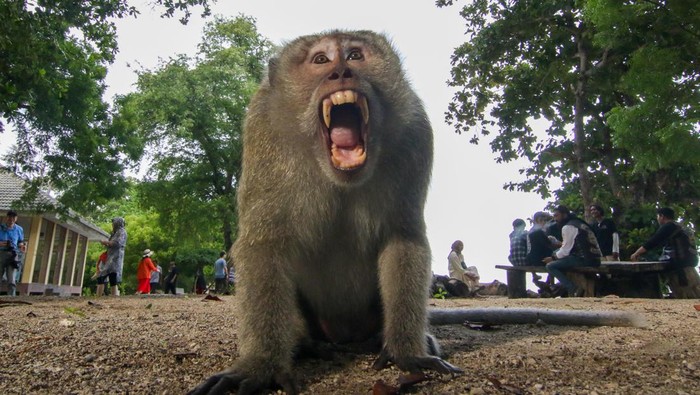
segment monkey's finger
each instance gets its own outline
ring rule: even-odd
[[[224,373],[218,373],[210,377],[205,381],[193,389],[194,390],[189,391],[187,395],[202,395],[210,393],[210,389],[216,385],[222,377]]]
[[[208,395],[225,395],[230,393],[234,390],[241,384],[242,388],[242,382],[241,377],[231,374],[225,374],[220,377],[218,381],[214,386],[209,389]]]
[[[418,363],[419,367],[423,369],[429,369],[438,372],[442,374],[460,374],[464,372],[461,369],[447,362],[440,358],[436,357],[427,357],[423,358],[419,358]]]
[[[372,365],[373,369],[377,370],[381,370],[387,367],[391,359],[386,349],[383,349],[380,353],[380,354]]]
[[[289,373],[283,373],[276,375],[275,380],[282,388],[287,395],[295,395],[299,393],[297,386],[295,381]]]

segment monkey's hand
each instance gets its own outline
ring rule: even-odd
[[[276,385],[280,387],[288,394],[297,394],[298,390],[290,370],[274,371],[267,364],[256,366],[239,361],[231,368],[215,374],[189,392],[188,395],[221,395],[230,393],[236,389],[238,394],[255,394],[264,392],[264,390],[272,388]]]
[[[389,362],[393,362],[399,369],[413,373],[421,372],[426,369],[435,371],[442,374],[460,374],[464,372],[461,369],[451,364],[436,356],[410,357],[395,358],[391,356],[385,346],[373,366],[374,369],[379,370],[387,367]]]

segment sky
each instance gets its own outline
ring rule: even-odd
[[[505,271],[493,268],[498,264],[508,264],[509,234],[512,230],[511,222],[516,218],[529,219],[535,211],[542,210],[546,203],[535,194],[506,191],[501,187],[507,182],[521,179],[518,169],[527,163],[497,164],[486,141],[477,146],[469,143],[469,135],[458,135],[444,120],[447,107],[453,95],[453,89],[447,86],[450,75],[450,59],[454,49],[466,40],[464,21],[459,15],[460,5],[439,9],[433,0],[357,0],[350,2],[299,0],[284,2],[269,2],[257,0],[221,0],[212,7],[213,14],[228,17],[244,14],[256,18],[258,32],[278,45],[302,35],[333,29],[368,29],[387,34],[403,59],[403,66],[416,91],[423,101],[434,130],[434,164],[425,215],[433,258],[432,267],[435,274],[447,274],[447,257],[453,240],[462,239],[465,245],[463,253],[467,264],[478,268],[483,283],[496,279],[505,283]],[[179,54],[194,55],[205,25],[196,8],[188,25],[183,26],[175,19],[161,19],[158,12],[134,1],[142,14],[136,18],[117,21],[119,53],[108,71],[106,100],[111,103],[113,95],[133,92],[136,79],[135,67],[155,68],[160,61]]]

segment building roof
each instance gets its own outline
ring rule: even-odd
[[[44,191],[39,191],[34,201],[26,205],[27,209],[32,211],[32,214],[38,214],[45,218],[61,224],[72,230],[88,237],[89,240],[106,240],[109,236],[109,234],[96,225],[83,218],[78,214],[68,208],[69,216],[62,215],[60,216],[55,212],[46,212],[43,208],[47,206],[60,206],[59,202]],[[5,169],[0,168],[0,211],[4,212],[13,208],[13,203],[23,197],[25,192],[24,188],[26,184],[23,180],[13,173]],[[21,215],[23,210],[17,210]]]

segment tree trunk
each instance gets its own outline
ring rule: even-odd
[[[586,143],[586,139],[584,127],[585,103],[585,91],[588,75],[587,77],[588,70],[587,66],[588,58],[586,49],[581,38],[582,30],[579,30],[576,36],[578,50],[579,66],[577,73],[577,81],[574,90],[575,97],[574,110],[574,154],[576,162],[576,166],[579,176],[580,189],[584,208],[589,207],[592,203],[591,183],[588,171],[588,164],[585,158]],[[587,209],[583,211],[587,214]]]

